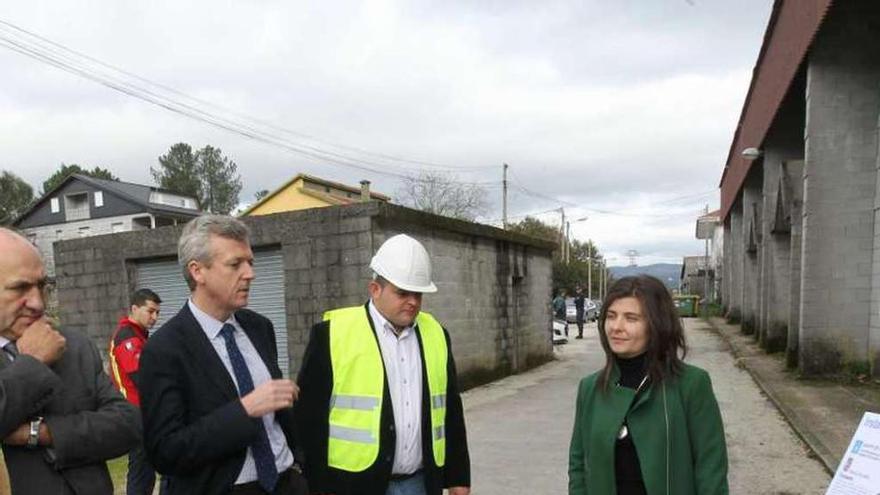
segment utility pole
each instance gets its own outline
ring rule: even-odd
[[[592,243],[589,239],[587,242],[587,250],[588,272],[588,299],[592,300],[592,251],[591,247]]]
[[[560,260],[564,262],[566,253],[565,240],[565,216],[564,207],[560,207],[559,210],[561,215],[560,232]]]
[[[570,251],[571,247],[570,242],[570,221],[566,221],[566,240],[565,238],[566,246],[566,260],[565,260],[567,264],[570,263]]]
[[[703,276],[704,280],[704,296],[705,303],[707,306],[710,300],[709,295],[709,277],[708,273],[709,263],[709,237],[707,236],[705,240],[704,272]],[[709,207],[707,203],[704,211],[704,215],[708,215]]]
[[[607,295],[607,279],[608,273],[607,262],[603,262],[602,267],[600,286],[603,300]]]
[[[502,216],[502,228],[506,230],[507,228],[508,196],[508,187],[507,178],[508,164],[504,163],[503,166],[503,201],[502,205],[503,209]]]

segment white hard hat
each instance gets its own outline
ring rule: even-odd
[[[413,238],[404,234],[398,234],[386,240],[380,247],[371,260],[370,267],[375,273],[401,289],[406,291],[422,293],[431,293],[436,292],[437,288],[432,281],[432,272],[430,259],[428,253],[422,244]]]

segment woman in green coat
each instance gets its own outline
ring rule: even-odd
[[[668,290],[653,276],[624,277],[612,285],[604,302],[599,321],[600,339],[606,354],[606,363],[603,369],[583,379],[579,386],[574,427],[570,448],[569,477],[569,495],[704,495],[727,494],[727,455],[722,420],[708,374],[703,369],[683,363],[686,347],[682,325]]]

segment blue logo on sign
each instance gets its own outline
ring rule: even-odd
[[[852,451],[853,454],[858,454],[863,444],[863,441],[859,440],[857,440],[854,445]]]

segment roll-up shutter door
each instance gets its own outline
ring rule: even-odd
[[[251,286],[248,308],[268,318],[273,323],[278,351],[278,363],[285,377],[289,374],[288,344],[285,297],[283,257],[280,249],[276,249],[254,251],[254,264],[255,278]],[[189,297],[189,290],[183,278],[182,272],[177,260],[151,260],[136,262],[137,274],[136,288],[148,288],[156,292],[162,300],[160,316],[154,328],[156,330],[181,309]]]

